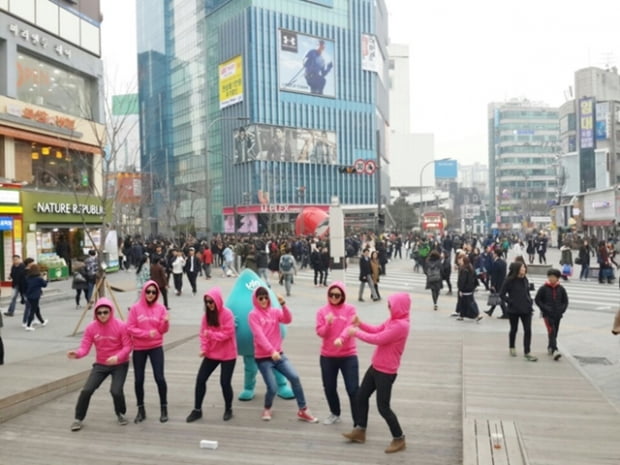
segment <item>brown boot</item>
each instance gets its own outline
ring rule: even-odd
[[[404,436],[402,437],[393,439],[390,444],[385,450],[385,453],[393,453],[406,449],[405,437]]]
[[[366,439],[366,431],[363,429],[358,428],[354,428],[350,433],[343,433],[343,436],[349,440],[351,442],[360,443],[364,443]]]

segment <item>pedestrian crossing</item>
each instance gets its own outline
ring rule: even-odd
[[[597,280],[581,281],[577,279],[570,279],[562,282],[568,293],[571,309],[598,312],[615,312],[620,306],[620,292],[617,279],[611,284],[599,284]],[[380,277],[380,288],[383,292],[387,290],[392,291],[404,291],[414,293],[425,293],[426,277],[423,273],[413,272],[413,266],[404,261],[388,264],[386,274]],[[295,278],[296,282],[303,283],[310,286],[313,282],[314,274],[312,270],[307,269],[299,271]],[[358,283],[359,271],[357,266],[349,266],[346,272],[346,283]],[[536,275],[528,278],[537,290],[544,282],[546,277]],[[481,285],[478,291],[478,301],[482,298],[486,299],[487,293]],[[451,283],[454,291],[456,291],[457,274],[453,272],[451,276]],[[332,281],[332,277],[328,275],[328,282]],[[447,288],[444,281],[444,293]]]

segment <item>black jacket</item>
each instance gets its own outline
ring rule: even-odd
[[[569,302],[565,288],[558,283],[557,285],[553,286],[547,282],[539,288],[535,298],[535,302],[542,312],[544,317],[561,318],[568,306]]]
[[[476,277],[475,272],[472,268],[466,267],[468,268],[460,268],[458,275],[457,287],[460,292],[469,293],[474,292],[474,291],[478,285],[478,281]]]
[[[500,292],[500,296],[503,301],[507,303],[507,313],[512,314],[527,314],[533,312],[533,304],[529,289],[529,283],[526,277],[522,278],[507,279],[504,283]]]
[[[507,271],[507,264],[502,258],[498,258],[492,262],[491,268],[489,272],[490,281],[491,285],[495,290],[495,292],[499,292],[501,289],[506,277]]]
[[[360,269],[359,280],[362,281],[367,281],[369,276],[372,272],[370,264],[370,260],[368,257],[362,256],[361,256],[359,260],[359,271]]]

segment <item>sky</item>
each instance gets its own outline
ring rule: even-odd
[[[590,66],[620,66],[620,34],[617,24],[620,13],[620,0],[467,0],[440,0],[430,1],[408,0],[385,0],[388,8],[390,42],[409,44],[410,49],[411,107],[412,132],[434,133],[436,158],[451,157],[463,163],[487,162],[487,106],[490,102],[521,98],[556,106],[565,102],[576,70]],[[135,0],[100,0],[104,19],[102,26],[102,48],[107,77],[118,94],[136,88]]]

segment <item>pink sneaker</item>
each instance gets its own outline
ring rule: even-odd
[[[269,421],[272,419],[272,415],[271,410],[266,408],[263,412],[262,417],[261,417],[263,421]]]
[[[305,422],[314,423],[318,423],[318,418],[314,417],[311,413],[307,407],[304,408],[299,410],[297,414],[297,415],[298,420],[307,421]]]

